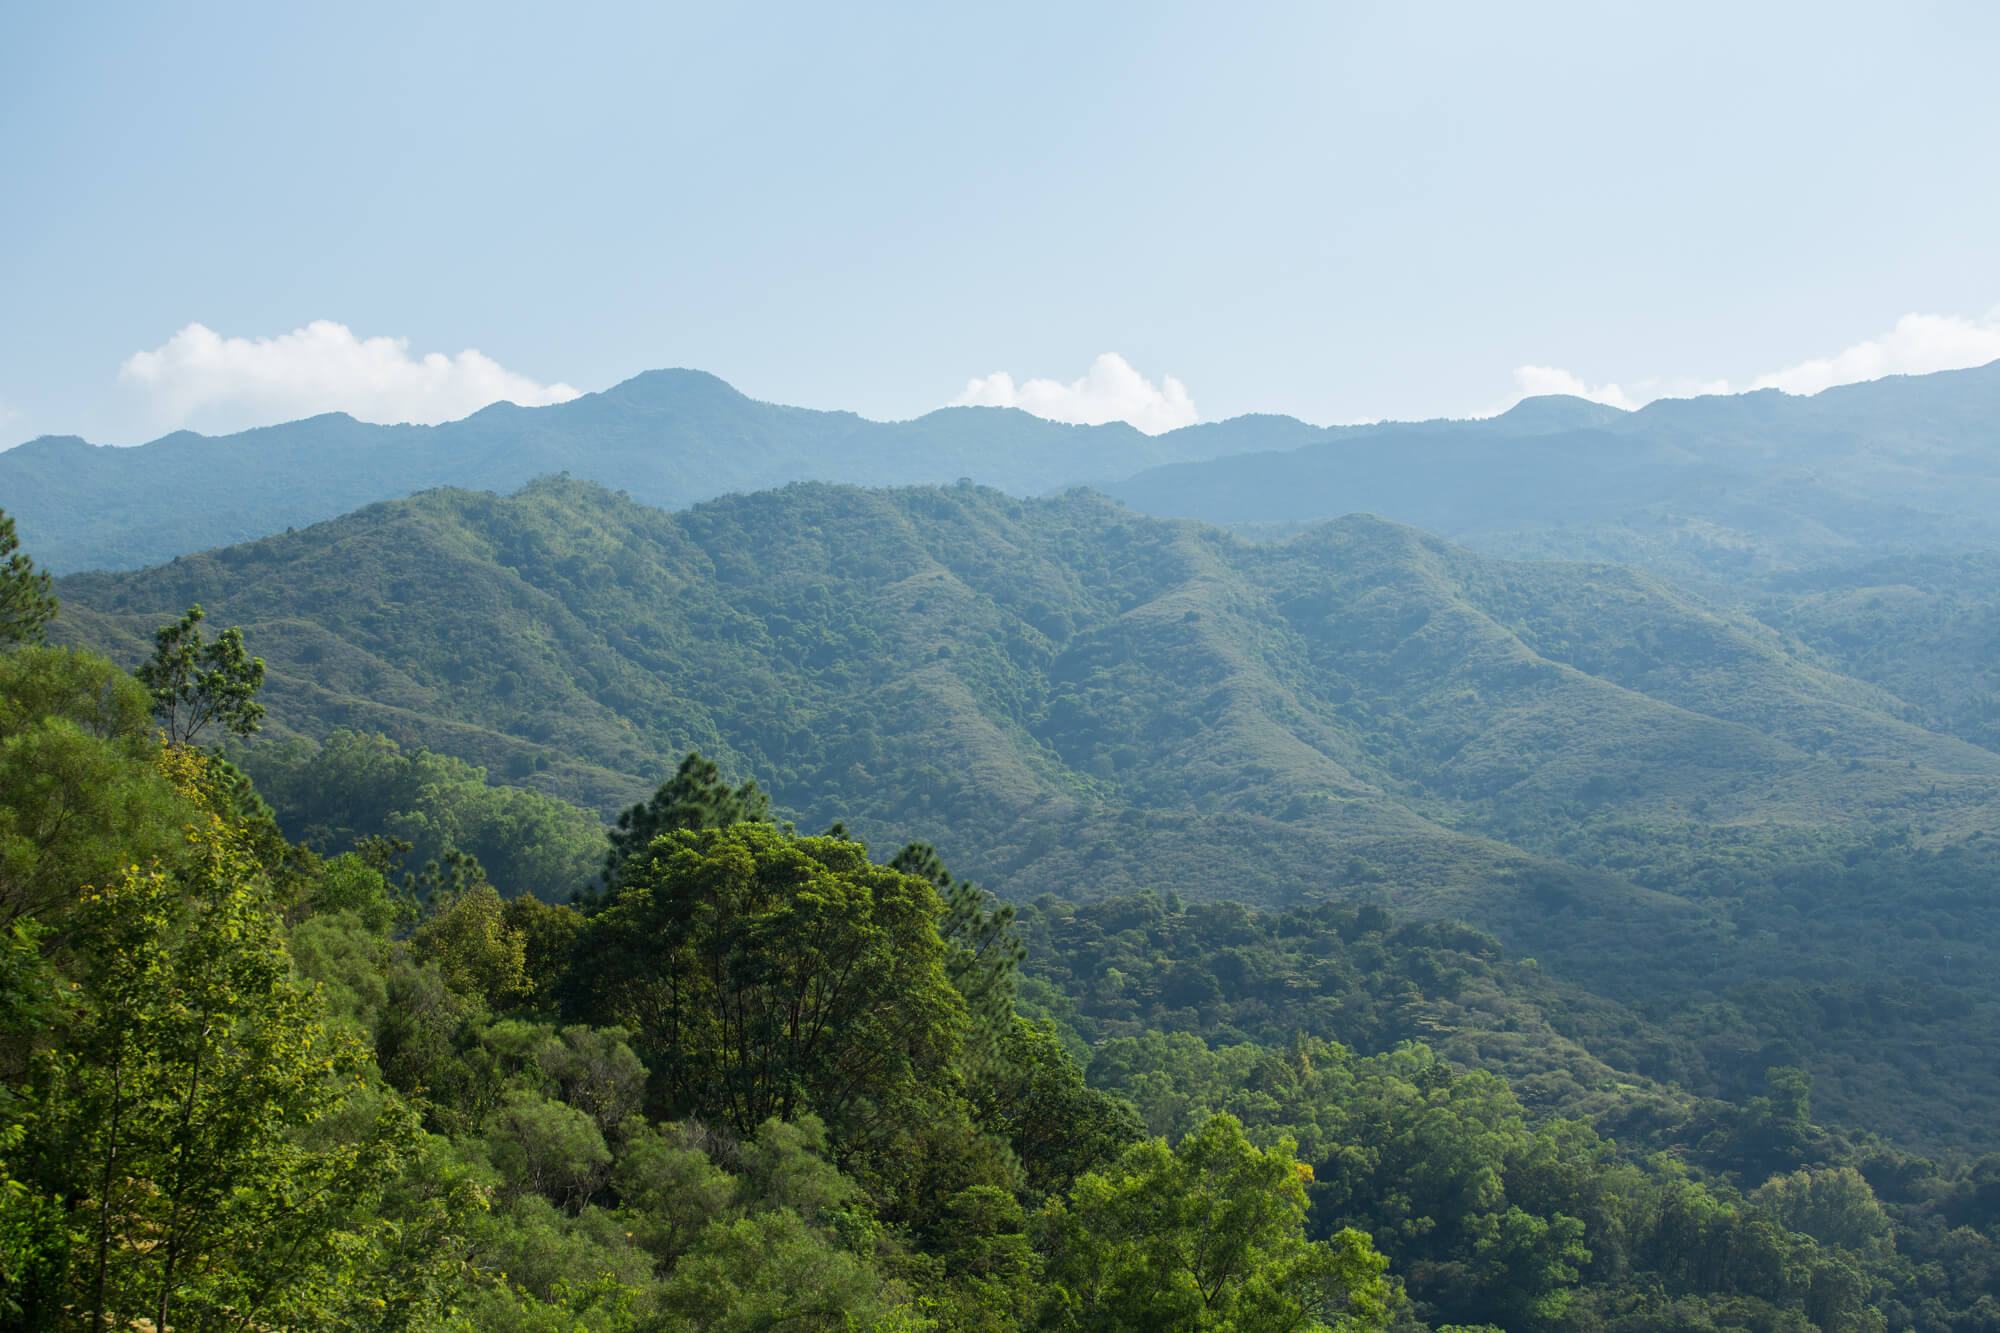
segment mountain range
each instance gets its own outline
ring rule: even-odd
[[[1280,533],[1357,510],[1378,513],[1499,555],[1620,560],[1705,578],[1737,579],[1820,565],[1983,546],[2000,538],[2000,361],[1977,369],[1882,379],[1798,397],[1769,389],[1741,395],[1659,400],[1629,414],[1572,399],[1531,399],[1492,421],[1396,424],[1354,429],[1294,447],[1159,465],[1106,489],[1135,508]]]
[[[74,437],[42,437],[0,453],[0,505],[17,520],[22,539],[51,569],[132,568],[338,516],[362,505],[444,485],[509,493],[536,477],[566,472],[624,490],[645,503],[674,509],[724,494],[817,479],[869,485],[948,483],[966,475],[1021,495],[1116,479],[1155,464],[1292,443],[1318,434],[1288,419],[1256,419],[1150,437],[1127,425],[1071,426],[1000,408],[946,408],[911,422],[880,423],[847,413],[779,406],[750,399],[710,374],[687,370],[654,371],[563,404],[533,408],[498,402],[465,419],[437,426],[374,425],[337,413],[216,438],[182,431],[134,448],[94,446]]]
[[[183,431],[135,448],[95,447],[73,437],[44,437],[0,453],[0,506],[16,518],[24,543],[56,571],[136,568],[207,548],[261,537],[441,485],[508,493],[537,477],[568,472],[665,509],[809,479],[865,485],[947,484],[965,478],[1022,497],[1091,484],[1147,513],[1202,518],[1253,536],[1283,536],[1322,519],[1363,511],[1417,526],[1495,555],[1621,560],[1696,578],[1729,580],[1906,554],[1970,549],[2000,538],[2000,363],[1980,369],[1885,379],[1800,398],[1775,392],[1657,402],[1631,413],[1574,398],[1533,398],[1492,419],[1320,428],[1282,416],[1250,415],[1148,437],[1127,425],[1065,426],[1005,408],[951,408],[895,424],[755,401],[701,371],[655,371],[564,404],[533,409],[498,403],[460,421],[438,426],[374,426],[337,414],[212,439]]]
[[[581,828],[644,796],[693,747],[763,784],[799,826],[932,841],[955,869],[1021,902],[1154,892],[1279,907],[1339,898],[1472,923],[1633,1015],[1633,1028],[1598,1031],[1647,1076],[1747,1097],[1771,1063],[1805,1063],[1842,1120],[1941,1145],[2000,1115],[1999,917],[1978,888],[2000,872],[2000,533],[2000,366],[1828,390],[1663,402],[1629,414],[1577,399],[1531,399],[1492,420],[1336,428],[1255,416],[1148,437],[1126,427],[1063,427],[1008,410],[957,408],[899,425],[756,403],[707,375],[664,371],[556,408],[495,407],[447,427],[375,427],[334,416],[211,441],[187,434],[123,451],[45,439],[0,455],[0,493],[30,553],[61,570],[154,563],[63,577],[57,635],[138,662],[155,627],[199,601],[269,663],[270,729],[239,758],[267,778],[343,730],[463,760],[562,803],[546,827]],[[945,483],[861,489],[822,478]]]

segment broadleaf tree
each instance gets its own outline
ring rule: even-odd
[[[738,823],[724,829],[681,830],[658,837],[644,856],[627,862],[616,898],[592,921],[579,953],[592,959],[569,1002],[580,1019],[629,1029],[635,1048],[651,1067],[656,1112],[719,1119],[744,1136],[772,1117],[789,1120],[809,1110],[824,1118],[840,1143],[865,1133],[869,1122],[945,1080],[962,1040],[966,1008],[945,974],[945,948],[936,930],[941,906],[930,882],[870,862],[862,845],[826,837],[797,837],[763,823]]]

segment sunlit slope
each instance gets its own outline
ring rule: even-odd
[[[1356,516],[1255,554],[1256,575],[1303,641],[1312,697],[1331,702],[1413,794],[1449,802],[1518,831],[1537,824],[1550,832],[1621,816],[1747,826],[1856,827],[1889,815],[1921,812],[1952,831],[1977,827],[1990,811],[2000,755],[1917,725],[1918,711],[1886,691],[1834,672],[1797,640],[1626,567],[1494,562],[1406,528]]]

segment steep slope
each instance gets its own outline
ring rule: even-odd
[[[1745,595],[1745,605],[1779,630],[1804,642],[1848,674],[1883,685],[1911,704],[1925,725],[2000,751],[2000,554],[1989,551],[1955,556],[1911,557],[1843,569],[1805,571],[1793,576],[1771,579]]]

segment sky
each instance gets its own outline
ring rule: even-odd
[[[667,365],[705,368],[760,399],[903,420],[952,402],[1011,404],[1067,420],[1127,419],[1149,431],[1258,410],[1324,423],[1488,414],[1531,392],[1577,392],[1615,403],[1771,385],[1789,390],[2000,359],[2000,7],[1985,3],[1372,4],[638,5],[374,4],[12,5],[0,21],[0,446],[48,433],[130,445],[183,426],[216,433],[336,409],[372,420],[448,420],[495,399],[552,403]]]

